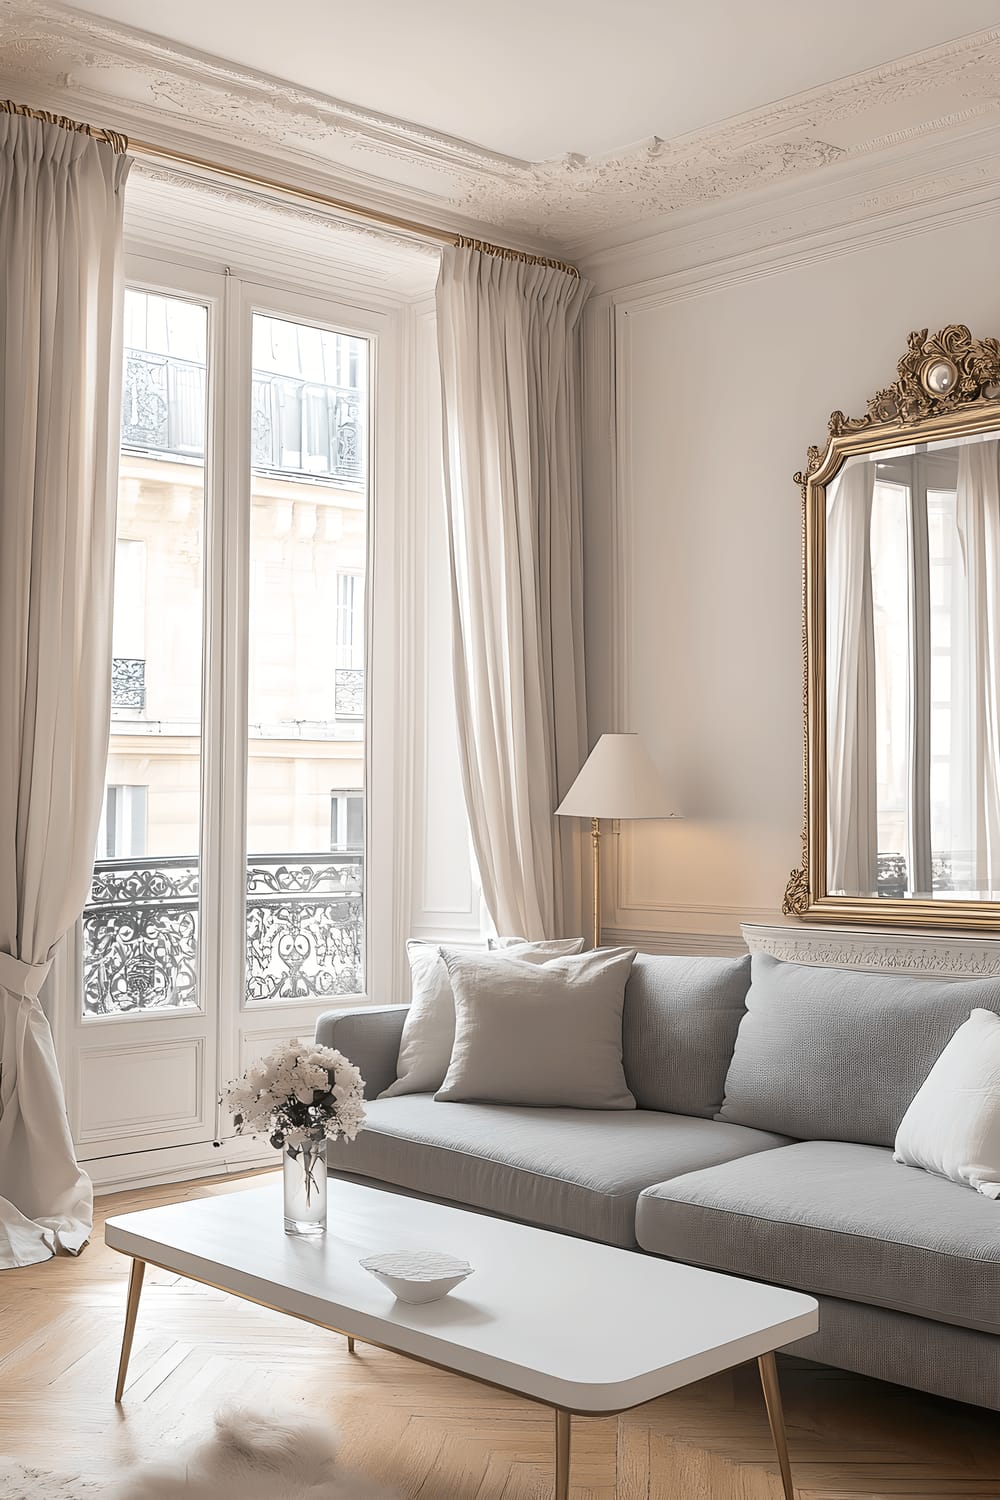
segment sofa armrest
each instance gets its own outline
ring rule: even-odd
[[[350,1010],[335,1010],[324,1013],[317,1019],[315,1035],[317,1043],[338,1049],[359,1068],[365,1081],[365,1098],[372,1100],[396,1079],[399,1047],[404,1022],[409,1005],[367,1007]]]

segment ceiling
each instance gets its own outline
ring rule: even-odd
[[[499,7],[476,0],[371,0],[350,10],[318,0],[96,0],[93,10],[49,0],[0,0],[0,95],[122,130],[131,137],[452,230],[576,258],[758,190],[794,181],[834,183],[837,168],[869,164],[1000,129],[1000,0],[840,0],[836,7],[809,0],[508,0]],[[156,178],[141,159],[130,183]]]
[[[503,5],[461,0],[375,0],[348,9],[323,0],[170,0],[99,0],[85,9],[346,102],[527,161],[539,162],[568,153],[604,155],[653,136],[668,139],[999,23],[998,0],[842,0],[836,6],[788,0],[605,0],[504,0]]]

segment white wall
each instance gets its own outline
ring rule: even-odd
[[[995,201],[972,212],[944,211],[893,229],[882,216],[866,244],[862,224],[821,247],[811,240],[749,256],[724,258],[700,275],[671,246],[656,254],[604,256],[596,268],[602,288],[589,307],[586,343],[587,429],[587,617],[591,740],[608,728],[633,728],[644,734],[686,817],[683,822],[624,825],[620,839],[608,840],[607,929],[673,951],[735,951],[740,920],[770,920],[778,913],[788,872],[798,861],[802,819],[800,497],[791,475],[805,464],[807,446],[824,442],[831,409],[861,415],[873,391],[892,380],[910,330],[965,321],[978,337],[1000,334],[1000,208]]]

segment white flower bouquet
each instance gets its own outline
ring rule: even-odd
[[[274,1147],[283,1151],[285,1229],[288,1234],[312,1235],[325,1233],[327,1213],[326,1141],[342,1137],[353,1142],[365,1122],[364,1083],[359,1070],[339,1050],[291,1039],[251,1066],[242,1077],[229,1083],[223,1096],[232,1113],[237,1134],[266,1134]]]
[[[244,1075],[228,1084],[224,1096],[232,1115],[237,1134],[266,1134],[274,1148],[287,1147],[293,1153],[308,1142],[325,1138],[354,1140],[365,1122],[364,1083],[359,1070],[339,1050],[291,1039],[251,1066]]]

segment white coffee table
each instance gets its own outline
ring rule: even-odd
[[[773,1351],[818,1329],[818,1303],[808,1296],[462,1210],[330,1179],[329,1233],[315,1240],[284,1233],[280,1186],[275,1185],[121,1215],[106,1222],[106,1243],[132,1259],[116,1401],[123,1393],[146,1263],[343,1334],[353,1347],[356,1339],[524,1396],[555,1409],[555,1500],[569,1496],[570,1415],[614,1415],[714,1373],[757,1358],[787,1500],[794,1497]],[[423,1305],[402,1304],[358,1263],[361,1258],[381,1250],[434,1248],[468,1259],[476,1273],[443,1300]]]

